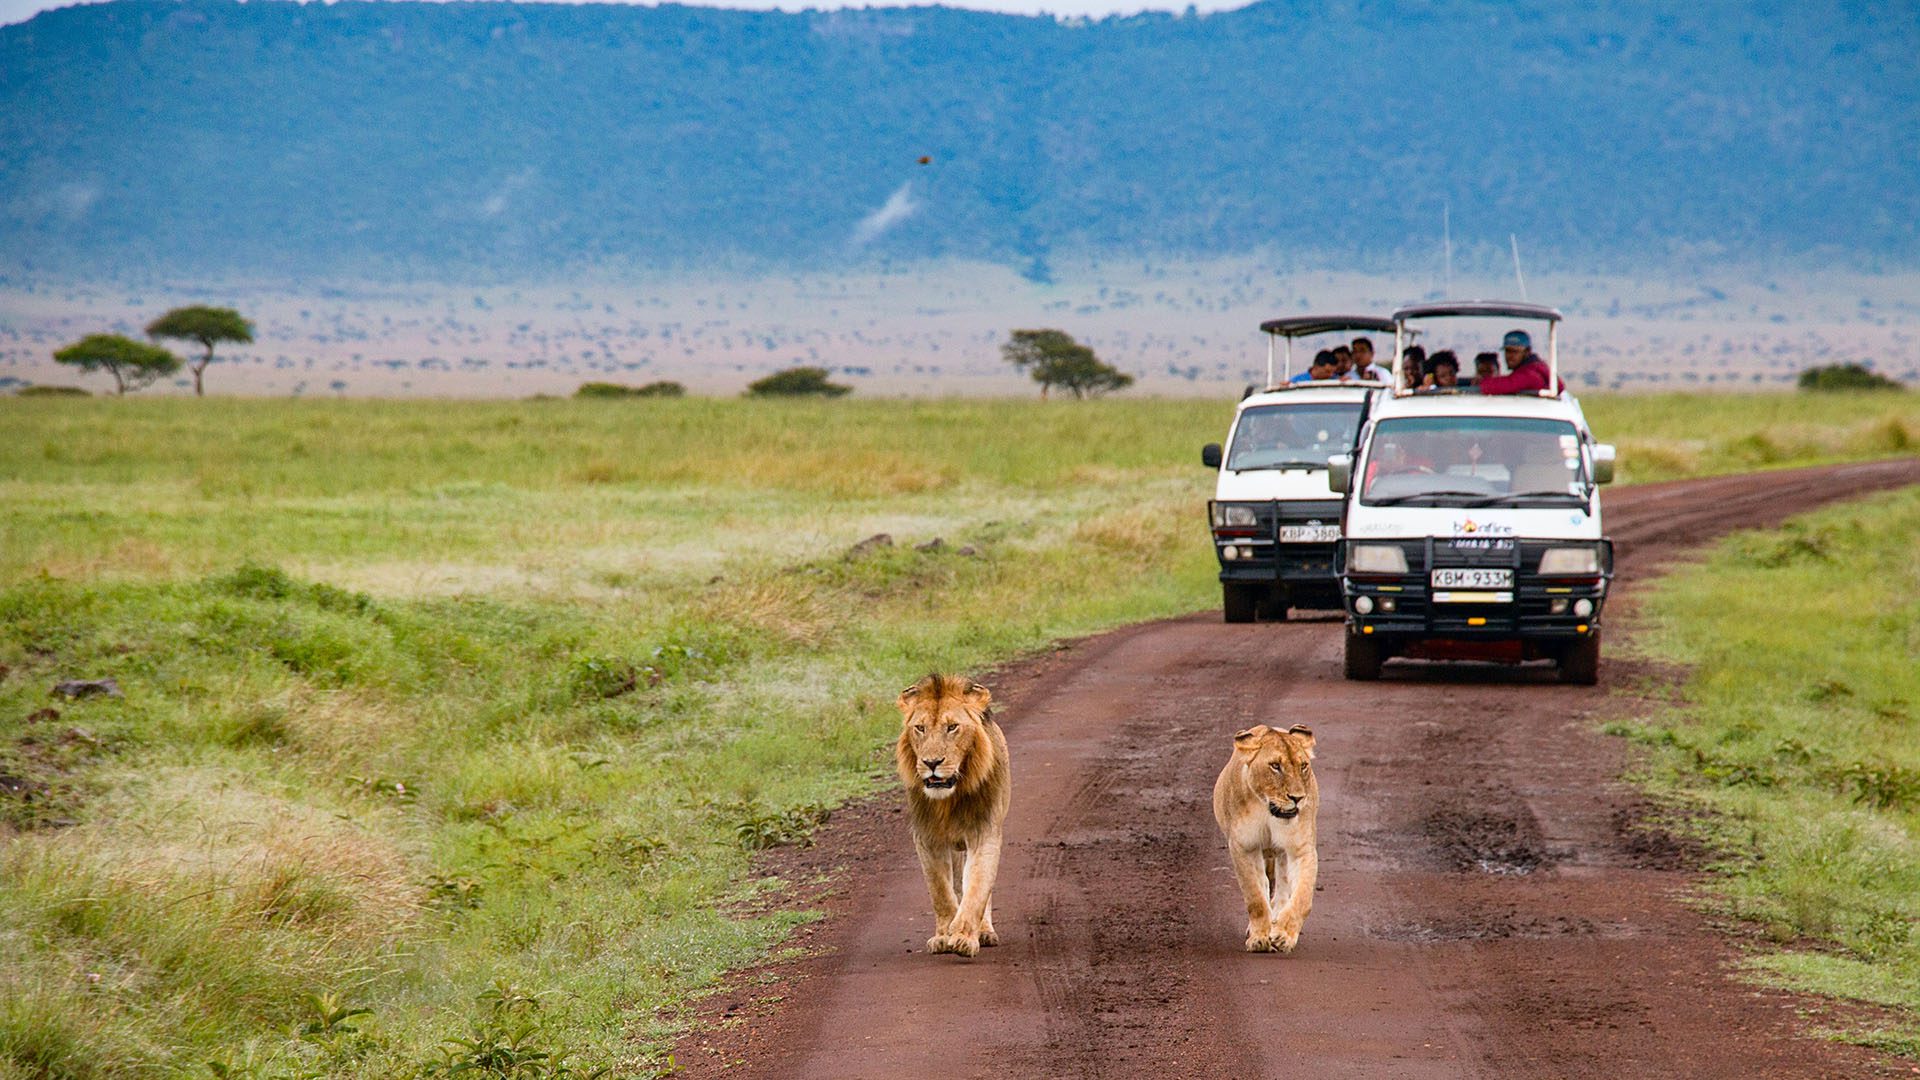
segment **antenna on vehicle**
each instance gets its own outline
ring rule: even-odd
[[[1516,234],[1510,233],[1510,241],[1516,278],[1521,297],[1523,301],[1528,299],[1524,278],[1521,272],[1521,266]]]
[[[1450,200],[1443,200],[1443,237],[1445,280],[1445,290],[1448,297],[1453,297],[1451,257],[1450,218]]]

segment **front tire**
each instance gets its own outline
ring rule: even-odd
[[[1566,684],[1587,686],[1596,685],[1601,648],[1601,634],[1596,628],[1593,632],[1569,645],[1559,660],[1559,669],[1561,681]]]
[[[1375,638],[1358,633],[1350,628],[1345,635],[1344,668],[1345,677],[1351,681],[1375,681],[1380,678],[1384,657],[1380,642]]]
[[[1223,614],[1225,623],[1253,623],[1257,617],[1260,597],[1259,591],[1249,586],[1228,583],[1223,585]]]

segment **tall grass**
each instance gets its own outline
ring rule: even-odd
[[[1653,746],[1648,782],[1677,801],[1707,810],[1724,859],[1713,902],[1788,949],[1760,950],[1751,961],[1753,969],[1790,986],[1891,1007],[1906,1019],[1889,1030],[1855,1028],[1848,1035],[1920,1057],[1920,544],[1920,490],[1909,490],[1795,519],[1778,532],[1742,534],[1723,544],[1704,565],[1666,578],[1646,609],[1655,633],[1640,638],[1659,654],[1692,665],[1684,706],[1631,734]]]
[[[1599,438],[1617,443],[1622,481],[1648,482],[1717,473],[1745,471],[1914,453],[1920,446],[1920,395],[1907,393],[1829,392],[1737,395],[1711,400],[1681,394],[1596,396],[1583,399],[1584,411]]]
[[[1230,402],[720,402],[689,399],[603,402],[0,401],[0,832],[0,1077],[159,1075],[394,1077],[519,1060],[522,1075],[570,1075],[597,1064],[638,1075],[657,1065],[659,1011],[778,941],[799,915],[728,915],[757,885],[745,872],[758,846],[800,841],[832,806],[883,778],[893,690],[933,667],[975,670],[1058,638],[1216,603],[1197,446],[1223,436]],[[1710,398],[1592,402],[1594,420],[1634,470],[1630,435],[1729,441],[1771,435],[1772,401]],[[1911,413],[1847,413],[1811,402],[1783,459],[1877,453],[1876,424],[1920,425]],[[50,701],[56,679],[114,676],[126,697]],[[1659,465],[1659,477],[1744,464],[1703,452]],[[896,541],[852,557],[852,544],[883,531]]]

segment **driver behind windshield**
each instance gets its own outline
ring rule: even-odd
[[[1382,421],[1374,439],[1361,494],[1363,501],[1466,500],[1452,505],[1521,505],[1540,499],[1580,499],[1585,490],[1579,435],[1573,425],[1563,421],[1510,418],[1426,417]]]
[[[1273,406],[1250,409],[1243,413],[1236,427],[1225,465],[1228,470],[1291,468],[1323,468],[1327,457],[1351,447],[1359,411],[1358,403],[1348,404]]]

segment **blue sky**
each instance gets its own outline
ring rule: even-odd
[[[1148,2],[1144,0],[939,0],[948,6],[1026,14],[1047,13],[1064,16],[1099,16],[1136,13],[1143,10],[1183,10],[1189,5],[1184,2]],[[861,0],[854,2],[836,2],[832,0],[739,0],[735,2],[705,4],[709,6],[766,10],[773,9],[795,11],[811,8],[817,9],[876,6],[921,6],[936,0],[888,0],[884,3]],[[43,10],[71,5],[69,0],[0,0],[0,25],[22,22]],[[1195,0],[1194,6],[1203,11],[1223,10],[1243,6],[1245,0]],[[621,2],[617,0],[586,0],[590,2]]]

